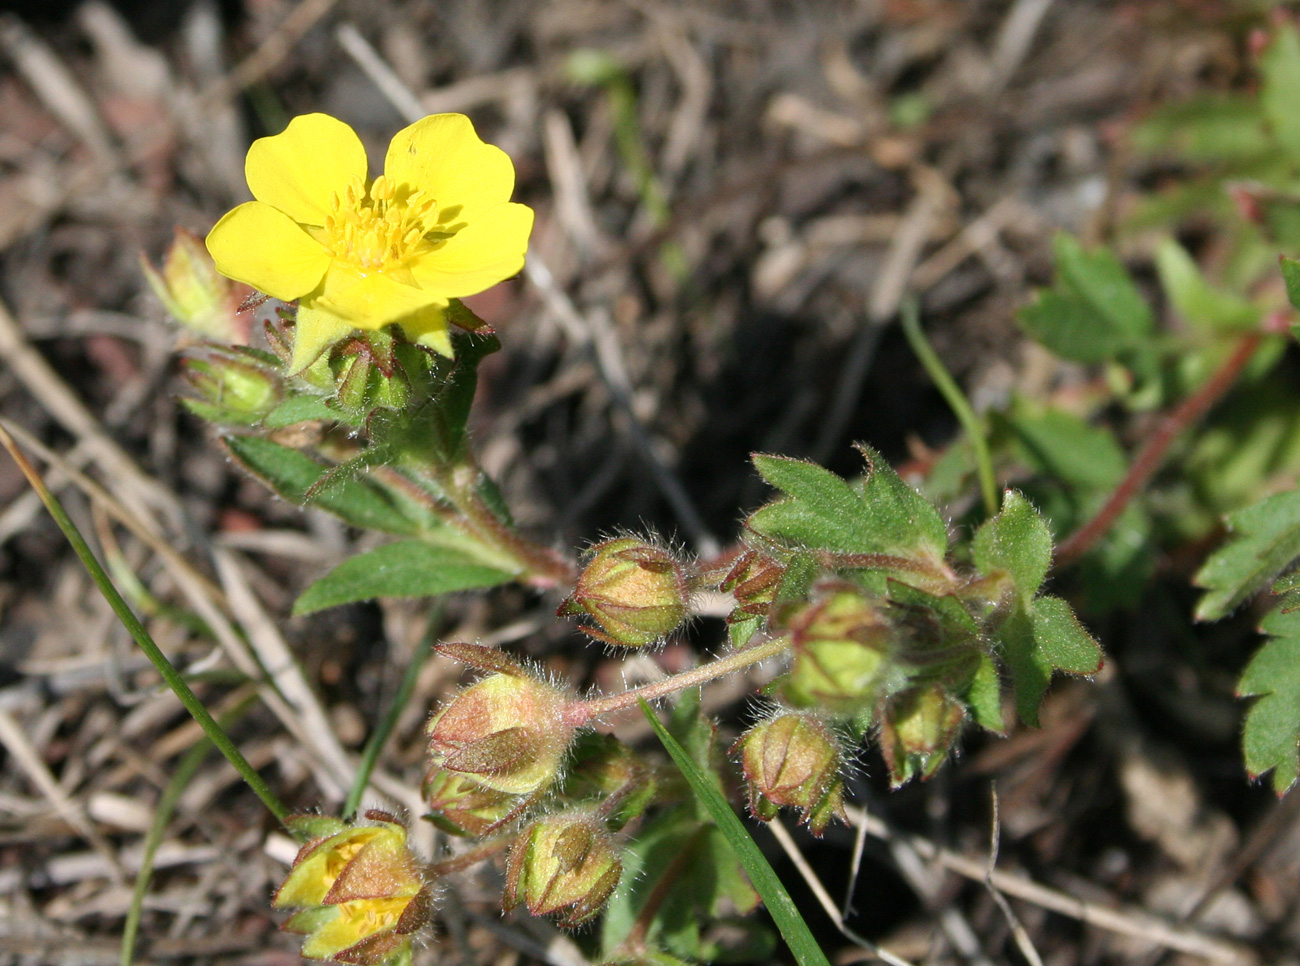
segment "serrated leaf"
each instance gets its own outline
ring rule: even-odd
[[[1091,674],[1099,671],[1103,660],[1100,646],[1078,622],[1068,604],[1060,598],[1044,596],[1034,601],[1029,610],[1019,603],[999,632],[1004,658],[1011,675],[1018,716],[1025,724],[1037,727],[1039,707],[1055,670],[1078,674]]]
[[[485,565],[464,550],[433,545],[417,540],[407,540],[384,545],[366,553],[350,558],[307,588],[294,605],[293,614],[300,615],[347,603],[383,597],[414,597],[433,596],[456,591],[496,586],[514,580],[514,575],[499,568]]]
[[[1260,308],[1247,300],[1227,292],[1216,289],[1207,282],[1189,253],[1174,238],[1164,238],[1156,249],[1156,266],[1163,289],[1182,318],[1196,327],[1213,332],[1239,332],[1257,329],[1263,314]]]
[[[987,575],[1000,571],[1009,574],[1026,606],[1033,600],[1050,567],[1052,555],[1052,538],[1047,526],[1035,508],[1018,492],[1009,489],[1004,496],[1002,509],[998,515],[989,520],[977,531],[972,546],[974,561],[980,572]]]
[[[835,474],[812,462],[756,453],[752,460],[765,480],[788,495],[757,510],[746,522],[758,534],[787,544],[842,553],[877,553],[912,558],[942,559],[947,547],[946,525],[935,507],[906,483],[872,449],[862,449],[870,465],[860,492]]]
[[[1300,88],[1300,33],[1290,24],[1280,24],[1274,31],[1270,41],[1260,57],[1259,67],[1262,78],[1260,94],[1260,106],[1278,144],[1293,157],[1300,157],[1300,113],[1297,109],[1296,95]]]
[[[872,520],[872,532],[879,544],[878,552],[893,553],[910,557],[926,555],[935,560],[942,560],[946,554],[948,541],[947,527],[938,510],[909,484],[905,482],[877,452],[869,447],[859,447],[868,462],[868,474],[862,483],[862,498],[869,510]]]
[[[760,509],[749,518],[749,526],[761,534],[808,547],[853,553],[873,552],[869,534],[873,519],[862,499],[845,480],[815,463],[784,457],[754,454],[753,463],[765,481],[788,495],[788,499],[779,500]]]
[[[1259,777],[1271,771],[1274,790],[1281,796],[1294,785],[1300,772],[1300,613],[1274,610],[1265,617],[1259,630],[1270,637],[1254,656],[1243,673],[1237,689],[1239,696],[1256,698],[1245,718],[1242,741],[1246,768],[1252,777]]]
[[[230,436],[223,441],[238,461],[284,499],[299,505],[306,503],[308,493],[331,469],[298,451],[263,438],[251,436]],[[335,514],[353,526],[404,535],[421,532],[421,523],[404,514],[381,488],[368,479],[352,477],[322,488],[310,502]],[[431,518],[424,523],[431,528],[438,524]]]
[[[1140,346],[1152,331],[1154,322],[1150,307],[1118,258],[1105,247],[1089,253],[1072,237],[1060,233],[1055,240],[1057,277],[1055,287],[1040,292],[1036,300],[1017,314],[1017,321],[1028,334],[1060,356],[1086,363],[1094,363],[1114,358],[1126,350]]]
[[[1218,620],[1257,593],[1291,565],[1300,555],[1300,489],[1278,494],[1228,516],[1227,521],[1231,534],[1223,545],[1211,555],[1194,578],[1194,583],[1207,591],[1197,606],[1195,615],[1198,620]]]

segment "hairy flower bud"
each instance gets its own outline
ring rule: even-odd
[[[313,816],[298,816],[288,820],[289,829],[316,835],[300,849],[289,875],[274,897],[273,907],[299,909],[281,928],[306,935],[301,955],[310,959],[327,959],[364,966],[396,966],[410,961],[411,935],[428,922],[432,904],[432,890],[422,879],[417,862],[407,846],[406,828],[387,813],[369,810],[365,817],[374,824],[354,825]]]
[[[730,624],[749,617],[761,617],[767,615],[771,604],[775,600],[785,568],[770,556],[750,550],[740,555],[721,584],[721,589],[731,593],[738,604],[727,619]]]
[[[509,909],[523,901],[533,915],[555,915],[562,926],[573,927],[595,916],[618,884],[623,869],[617,850],[602,822],[590,815],[570,814],[544,817],[525,828],[511,848],[507,861],[507,883],[503,898],[504,907]]]
[[[432,811],[430,818],[439,828],[451,834],[466,836],[481,836],[510,820],[532,801],[531,794],[514,794],[487,787],[475,775],[435,768],[426,775],[422,789],[424,799]]]
[[[181,324],[202,336],[222,343],[243,344],[248,341],[248,322],[239,315],[240,304],[253,292],[248,286],[228,280],[217,272],[213,260],[201,240],[191,233],[177,228],[173,243],[167,253],[160,271],[142,257],[141,267],[146,280],[169,314]]]
[[[882,714],[881,745],[895,786],[902,785],[914,777],[928,778],[938,769],[959,735],[966,716],[966,707],[962,701],[950,695],[940,685],[928,685],[909,689],[890,697]]]
[[[524,673],[494,673],[463,691],[431,719],[429,726],[431,768],[425,791],[432,789],[431,799],[455,801],[453,824],[464,826],[466,818],[488,822],[484,832],[504,823],[545,793],[556,780],[575,731],[562,715],[569,698],[558,688]],[[455,782],[437,777],[440,770],[466,776],[467,781]],[[474,793],[500,793],[475,798]]]
[[[255,350],[236,347],[231,350],[213,350],[201,358],[186,358],[185,378],[200,398],[183,400],[187,407],[197,415],[212,422],[242,425],[255,425],[268,415],[282,399],[283,389],[274,358]]]
[[[605,541],[592,548],[590,559],[579,578],[575,590],[561,605],[556,613],[571,616],[588,615],[598,626],[583,626],[583,631],[595,639],[618,646],[641,647],[661,640],[679,626],[687,616],[689,589],[685,569],[668,551],[636,538],[626,537]]]
[[[831,732],[813,715],[805,713],[788,713],[760,722],[744,734],[732,749],[740,753],[742,769],[747,780],[751,815],[762,821],[772,821],[781,806],[798,808],[813,834],[820,836],[831,817],[843,819],[843,785],[839,776],[841,761],[839,746]]]
[[[783,694],[790,703],[799,707],[820,707],[853,714],[873,700],[888,669],[893,648],[894,627],[879,605],[854,586],[836,584],[829,592],[794,616],[789,626],[795,654],[793,664],[784,681]]]

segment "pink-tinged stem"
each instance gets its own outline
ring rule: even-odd
[[[566,724],[580,727],[603,715],[636,705],[640,698],[649,701],[721,678],[742,669],[783,653],[791,646],[788,637],[778,637],[725,656],[709,663],[658,682],[602,698],[572,702],[565,711]]]

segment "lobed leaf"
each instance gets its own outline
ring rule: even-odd
[[[1226,542],[1210,556],[1194,578],[1194,583],[1207,591],[1198,604],[1195,613],[1197,620],[1217,620],[1260,591],[1300,557],[1300,489],[1274,495],[1228,516],[1227,523],[1232,532]]]
[[[1079,623],[1068,603],[1057,597],[1043,596],[1034,601],[1028,608],[1018,601],[1015,611],[1003,626],[999,635],[1005,661],[1010,672],[1018,715],[1025,724],[1037,727],[1040,702],[1055,670],[1078,674],[1095,674],[1102,666],[1102,652],[1097,642]]]
[[[1246,768],[1253,778],[1272,772],[1272,786],[1279,796],[1286,793],[1295,783],[1300,772],[1300,612],[1277,609],[1268,614],[1261,624],[1261,632],[1270,636],[1245,669],[1238,685],[1238,696],[1256,698],[1245,718],[1242,741]]]

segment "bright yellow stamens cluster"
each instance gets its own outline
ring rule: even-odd
[[[411,190],[380,174],[367,189],[364,178],[354,178],[342,192],[333,192],[325,219],[323,245],[333,258],[352,264],[361,272],[380,271],[401,265],[412,256],[427,249],[425,238],[433,228],[437,209],[436,201],[420,190]]]

